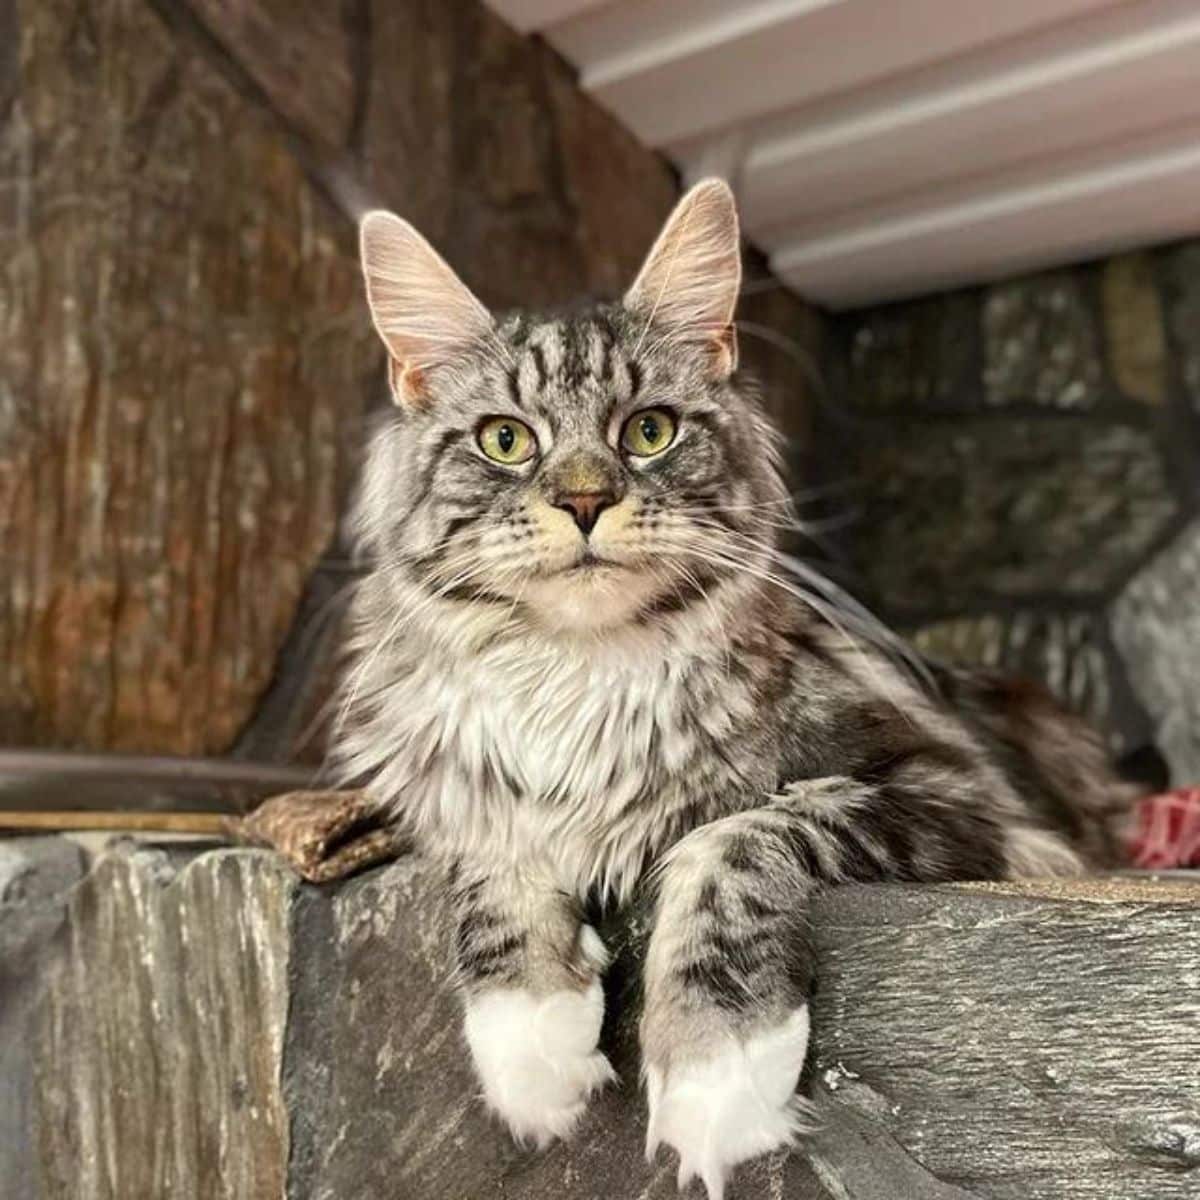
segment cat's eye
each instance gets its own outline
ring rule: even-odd
[[[670,413],[660,408],[648,408],[633,414],[626,422],[622,431],[621,444],[628,453],[640,457],[650,457],[663,451],[673,442],[676,431],[676,422]]]
[[[494,417],[486,420],[478,427],[477,438],[479,447],[488,458],[505,465],[519,465],[529,460],[536,453],[537,444],[535,435],[525,424],[511,417]]]

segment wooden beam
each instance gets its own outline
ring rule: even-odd
[[[0,811],[0,832],[89,832],[93,831],[146,832],[216,836],[227,836],[229,818],[226,814],[189,812],[107,811]]]

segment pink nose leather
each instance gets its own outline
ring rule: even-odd
[[[577,526],[585,536],[590,534],[601,512],[612,504],[614,497],[605,491],[564,495],[555,506],[570,512]]]

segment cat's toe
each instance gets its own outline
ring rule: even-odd
[[[722,1200],[726,1178],[735,1165],[791,1143],[809,1124],[809,1108],[795,1092],[807,1049],[809,1026],[807,1006],[802,1006],[781,1023],[744,1039],[728,1033],[724,1044],[710,1058],[673,1060],[664,1070],[648,1063],[645,1072],[649,1110],[646,1151],[650,1160],[663,1142],[679,1155],[678,1185],[681,1189],[696,1176],[704,1182],[710,1200]]]
[[[584,991],[562,990],[540,998],[518,988],[495,988],[471,998],[466,1008],[465,1031],[488,1106],[507,1124],[515,1139],[543,1147],[553,1140],[567,1137],[583,1115],[589,1096],[617,1077],[605,1056],[596,1048],[603,1016],[603,993],[598,978]]]

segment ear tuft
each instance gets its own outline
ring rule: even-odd
[[[736,367],[736,341],[733,321],[741,279],[741,262],[737,211],[732,191],[724,181],[713,177],[697,183],[681,199],[667,221],[624,301],[627,308],[644,315],[650,323],[672,329],[713,349],[715,372],[725,377]]]
[[[360,251],[368,302],[375,327],[390,352],[389,375],[396,403],[417,404],[423,402],[426,372],[449,362],[493,329],[489,312],[413,225],[389,212],[377,210],[366,213],[360,224]]]

